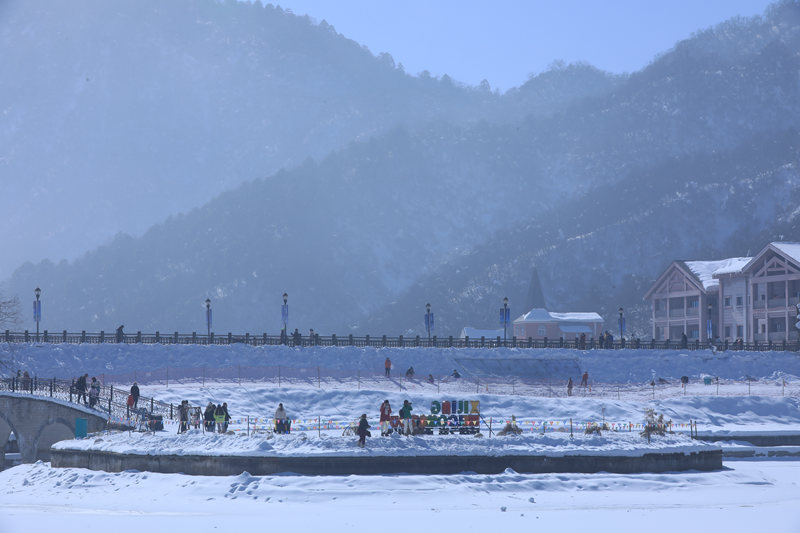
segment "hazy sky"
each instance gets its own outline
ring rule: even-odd
[[[340,33],[368,47],[373,53],[388,52],[413,75],[426,69],[436,76],[447,74],[457,80],[476,86],[485,77],[493,88],[504,90],[523,84],[530,74],[543,72],[553,60],[586,61],[602,69],[614,72],[631,72],[646,66],[655,55],[668,49],[697,30],[704,29],[737,15],[745,16],[760,15],[771,2],[767,0],[672,0],[656,2],[649,0],[504,0],[498,1],[450,0],[262,0],[291,10],[298,15],[308,14],[319,22],[324,19]]]

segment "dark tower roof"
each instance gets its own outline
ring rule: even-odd
[[[533,269],[530,285],[525,302],[525,312],[532,310],[530,309],[539,308],[545,309],[547,308],[538,274],[538,270],[535,266]]]

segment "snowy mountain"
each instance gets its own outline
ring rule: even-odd
[[[283,139],[304,138],[314,150],[297,150],[295,160],[279,150],[283,163],[319,156],[271,174],[272,164],[248,147],[265,142],[259,131],[227,136],[218,148],[210,135],[195,153],[208,155],[218,149],[236,160],[196,161],[214,177],[217,162],[239,181],[262,175],[216,197],[209,203],[150,228],[142,237],[122,236],[72,262],[26,264],[6,282],[6,292],[24,297],[37,285],[43,289],[45,321],[50,329],[111,329],[124,322],[129,330],[204,330],[204,299],[212,298],[216,331],[278,331],[280,294],[290,293],[291,326],[326,333],[421,333],[424,303],[434,304],[439,335],[458,334],[462,326],[492,327],[503,295],[521,303],[535,264],[544,280],[545,295],[554,311],[589,310],[614,315],[619,304],[630,310],[629,327],[646,334],[640,296],[671,259],[706,259],[743,254],[797,231],[798,173],[796,124],[800,118],[800,3],[784,2],[773,5],[762,18],[730,21],[685,40],[628,78],[611,77],[586,66],[559,67],[502,96],[458,86],[448,79],[412,78],[322,27],[296,20],[272,8],[207,5],[206,9],[259,9],[325,35],[373,66],[364,79],[397,81],[402,88],[383,93],[372,80],[360,94],[343,91],[346,101],[372,106],[341,119],[309,117],[305,130],[278,135]],[[320,70],[293,63],[303,88],[336,86],[335,79],[308,80]],[[205,189],[219,191],[191,172],[181,173]],[[209,118],[210,129],[185,128],[208,133],[224,120]],[[247,117],[261,116],[260,110],[238,110]],[[307,42],[309,58],[318,48]]]

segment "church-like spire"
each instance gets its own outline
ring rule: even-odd
[[[525,307],[524,311],[527,312],[533,309],[538,308],[547,309],[544,296],[538,274],[538,269],[534,266],[530,285],[525,302]]]

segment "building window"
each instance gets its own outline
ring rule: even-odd
[[[542,337],[546,336],[546,327],[544,326],[539,326],[538,329],[538,336],[541,337]]]
[[[731,298],[729,297],[725,297],[724,300],[724,306],[726,307],[730,307],[731,305]]]
[[[741,296],[737,296],[736,299],[736,306],[737,306],[741,307],[743,304],[743,297]]]
[[[688,307],[692,308],[696,308],[699,307],[699,299],[697,298],[692,298],[688,300]]]
[[[739,325],[737,327],[736,325],[736,330],[737,338],[742,338],[743,336],[743,326]]]
[[[726,338],[730,338],[730,333],[731,329],[730,326],[725,326],[725,336]]]

